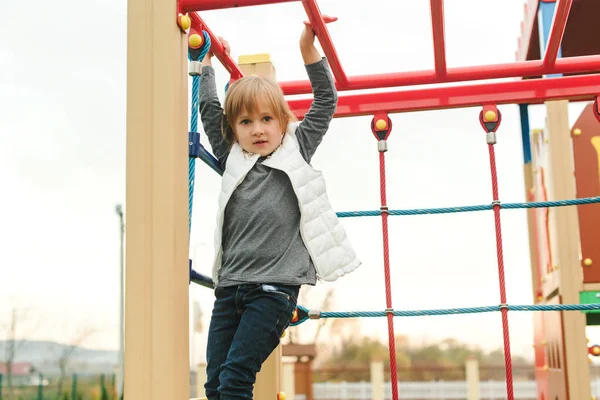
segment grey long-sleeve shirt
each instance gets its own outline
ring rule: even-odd
[[[291,285],[316,284],[316,274],[314,266],[300,235],[300,213],[297,199],[286,173],[263,165],[264,158],[260,158],[243,181],[235,190],[225,210],[222,244],[223,253],[222,264],[219,274],[219,286],[229,286],[246,283],[267,283]],[[314,101],[296,131],[301,155],[309,163],[327,131],[336,109],[337,93],[330,70],[325,58],[318,62],[305,66],[313,91]],[[203,126],[215,156],[224,170],[231,146],[225,141],[221,133],[223,110],[218,98],[213,67],[206,66],[202,68],[200,98],[200,112]]]

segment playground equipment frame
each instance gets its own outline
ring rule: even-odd
[[[217,38],[196,12],[200,11],[301,1],[331,66],[339,91],[464,82],[463,85],[413,90],[399,90],[377,93],[340,94],[337,118],[372,114],[379,111],[389,113],[509,103],[530,104],[559,99],[577,101],[594,100],[600,93],[600,55],[559,59],[560,45],[573,0],[558,0],[543,57],[539,60],[448,69],[446,61],[443,0],[430,0],[434,63],[433,70],[348,77],[344,70],[320,11],[315,0],[178,0],[128,0],[127,130],[126,313],[124,390],[129,400],[189,399],[188,271],[187,152],[186,117],[188,108],[187,59],[187,32],[183,32],[176,23],[178,15],[188,13],[192,21],[190,32],[204,30],[211,36],[212,50],[235,80],[243,75],[233,60],[225,54]],[[279,83],[286,95],[310,93],[310,87],[306,80]],[[293,110],[300,119],[308,108],[310,100],[290,100]],[[520,81],[471,84],[465,82],[512,77],[529,78]],[[545,78],[548,74],[585,74],[585,76]],[[569,226],[570,217],[559,217],[559,226]]]

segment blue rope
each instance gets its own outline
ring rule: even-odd
[[[197,133],[198,127],[199,101],[200,87],[200,76],[196,75],[192,78],[191,112],[190,123],[190,130]],[[188,195],[189,217],[188,223],[189,227],[189,231],[191,231],[192,221],[193,197],[194,193],[195,177],[196,161],[195,157],[190,156],[188,162],[188,185],[189,191]],[[204,43],[196,59],[193,58],[191,52],[188,52],[188,57],[190,61],[202,61],[210,49],[211,43],[209,35],[203,30]]]
[[[554,201],[515,203],[507,203],[499,205],[503,209],[521,209],[540,208],[557,207],[579,205],[591,204],[600,202],[600,197],[590,197],[568,200]],[[456,207],[420,209],[389,210],[387,214],[396,216],[399,215],[416,215],[439,214],[493,210],[493,204],[487,205],[462,206]],[[381,211],[376,210],[370,211],[362,211],[336,212],[337,216],[341,218],[354,217],[364,217],[377,216],[381,215]]]
[[[596,311],[600,312],[600,303],[592,304],[566,304],[552,305],[548,304],[528,305],[503,305],[447,309],[411,310],[392,310],[390,311],[394,317],[413,317],[470,314],[496,312],[500,311],[504,308],[510,311],[522,311],[526,312],[539,311]],[[362,318],[387,317],[387,311],[365,311],[327,312],[312,311],[298,304],[297,308],[299,317],[296,321],[292,321],[291,326],[297,326],[311,319],[328,318]]]
[[[501,311],[502,306],[498,305],[496,306],[490,306],[463,308],[445,309],[416,310],[412,311],[394,310],[393,315],[397,317],[407,317],[432,316],[466,314],[494,312]],[[510,311],[524,311],[528,312],[535,311],[588,311],[595,310],[600,311],[600,303],[595,304],[570,304],[550,305],[546,304],[536,305],[507,305],[506,308]],[[387,315],[385,311],[351,311],[347,312],[320,312],[320,318],[345,318],[368,317],[384,317]]]

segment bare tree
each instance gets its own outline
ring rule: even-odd
[[[319,308],[321,311],[325,311],[329,309],[334,296],[334,289],[329,289],[325,294],[324,298],[320,303]],[[316,331],[312,339],[311,343],[316,343],[319,337],[322,330],[325,326],[328,323],[329,319],[320,319],[317,326]],[[299,305],[306,306],[308,299],[313,297],[310,295],[311,287],[303,288],[303,290],[301,293],[299,301]],[[302,341],[298,330],[290,329],[289,334],[288,342],[291,344],[298,343]]]
[[[6,331],[6,335],[4,360],[6,371],[6,377],[8,393],[8,400],[13,400],[14,396],[13,385],[13,367],[17,356],[25,341],[23,340],[18,340],[18,331],[30,316],[30,309],[20,309],[13,307],[10,314],[9,323],[3,326]]]
[[[333,299],[334,293],[333,289],[329,289],[326,294],[324,299],[321,305],[321,310],[329,310],[330,306]],[[330,319],[324,318],[320,319],[318,324],[317,329],[313,338],[313,343],[317,342],[321,332],[324,327],[330,320]]]
[[[79,346],[95,332],[95,329],[90,327],[85,327],[74,335],[67,345],[61,346],[57,358],[57,363],[60,371],[60,375],[57,384],[57,394],[58,398],[61,398],[63,390],[63,386],[66,379],[68,365]]]

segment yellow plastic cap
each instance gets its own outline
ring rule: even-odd
[[[180,27],[185,31],[187,31],[191,26],[191,18],[186,14],[180,16],[178,22]]]
[[[497,116],[496,112],[492,111],[493,110],[489,110],[485,112],[484,116],[484,120],[487,122],[491,122],[496,120]]]
[[[189,38],[189,46],[194,49],[198,49],[203,43],[203,38],[201,35],[197,34],[191,34]]]
[[[378,131],[379,130],[385,130],[387,127],[387,121],[383,119],[378,119],[380,120],[377,120],[375,125]]]

